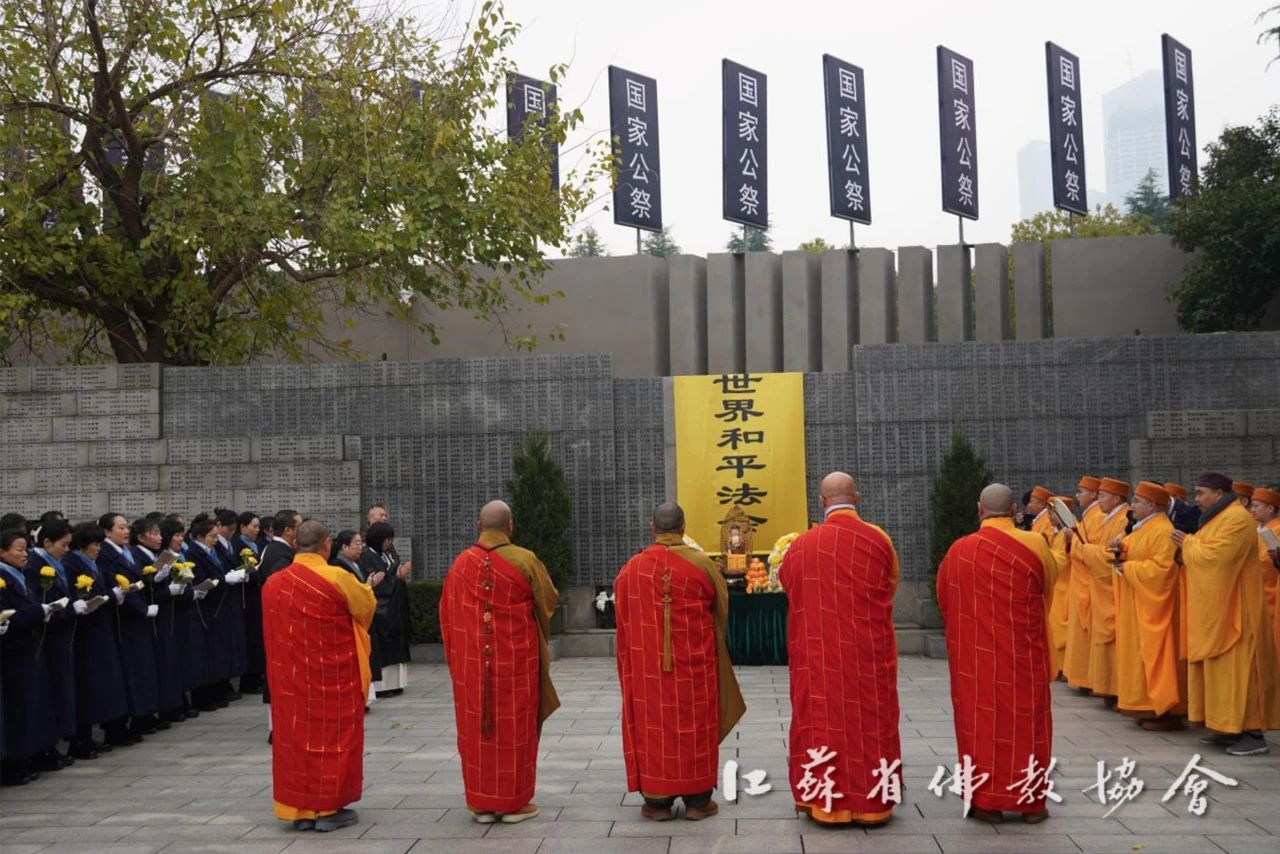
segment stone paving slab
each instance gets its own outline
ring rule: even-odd
[[[638,794],[625,792],[615,663],[607,659],[561,659],[552,668],[563,706],[546,724],[541,745],[538,784],[539,819],[512,826],[475,824],[463,803],[449,682],[443,664],[414,665],[406,694],[377,703],[366,721],[365,789],[359,825],[327,835],[297,833],[271,815],[270,761],[264,707],[252,697],[126,748],[0,795],[0,849],[5,854],[51,854],[92,851],[96,854],[408,854],[695,854],[865,852],[943,854],[1057,854],[1185,854],[1278,854],[1280,846],[1280,743],[1269,757],[1234,758],[1197,742],[1198,732],[1148,733],[1064,685],[1054,684],[1056,790],[1064,799],[1047,822],[1032,827],[1013,820],[995,827],[962,818],[960,800],[936,798],[926,787],[937,767],[955,762],[946,662],[903,657],[899,668],[904,795],[890,825],[872,830],[822,827],[796,817],[787,783],[788,678],[785,668],[740,668],[739,675],[750,710],[722,747],[721,760],[737,758],[742,770],[766,769],[773,792],[721,805],[721,815],[707,821],[654,823],[640,819]],[[1126,756],[1134,759],[1145,789],[1135,801],[1120,805],[1112,816],[1085,790],[1096,783],[1099,759],[1111,770]],[[1195,752],[1207,767],[1238,780],[1236,787],[1210,784],[1206,816],[1188,816],[1186,796],[1162,797]]]

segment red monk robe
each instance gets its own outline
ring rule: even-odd
[[[659,534],[655,543],[628,561],[615,580],[615,609],[617,620],[617,660],[622,696],[623,747],[628,790],[661,797],[697,795],[715,788],[719,772],[718,745],[746,711],[725,642],[728,607],[728,588],[716,565],[702,553],[684,545],[679,533]]]
[[[891,541],[882,529],[864,522],[853,509],[836,509],[821,524],[800,535],[789,547],[778,576],[788,597],[788,646],[792,711],[789,769],[790,781],[797,809],[824,823],[860,822],[874,824],[889,820],[893,804],[874,792],[881,778],[873,775],[883,761],[892,766],[901,756],[898,726],[897,651],[892,616],[893,597],[899,580],[899,562]],[[826,778],[828,768],[837,798],[828,811],[821,795],[805,800],[815,787],[801,784]],[[835,756],[807,771],[803,766],[834,751]]]
[[[271,575],[262,589],[264,639],[271,696],[273,780],[276,816],[284,820],[311,819],[337,811],[362,797],[364,710],[370,682],[368,629],[377,603],[373,591],[345,571],[329,566],[320,554],[298,553],[293,564]]]
[[[532,801],[535,788],[538,745],[542,722],[560,705],[549,675],[548,625],[559,596],[543,564],[529,551],[514,545],[499,531],[485,530],[477,543],[461,553],[455,560],[445,580],[440,603],[442,640],[453,687],[456,723],[467,807],[477,813],[515,814]]]
[[[1052,657],[1046,616],[1054,591],[1054,558],[1040,535],[1016,530],[1008,517],[984,519],[978,532],[955,541],[944,558],[937,575],[938,602],[944,618],[958,754],[972,758],[975,777],[991,775],[973,794],[972,806],[981,810],[1039,813],[1046,809],[1043,789],[1026,795],[1021,787],[1032,757],[1041,773],[1052,759]]]

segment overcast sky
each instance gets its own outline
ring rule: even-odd
[[[968,242],[1006,241],[1018,214],[1017,150],[1032,139],[1048,139],[1044,42],[1051,39],[1080,57],[1090,202],[1106,182],[1100,96],[1146,70],[1160,68],[1160,33],[1168,32],[1193,50],[1199,144],[1203,147],[1227,125],[1251,123],[1280,98],[1280,60],[1267,69],[1275,44],[1258,45],[1256,15],[1274,0],[1127,2],[953,2],[871,3],[794,1],[760,2],[506,0],[506,15],[524,26],[512,53],[522,72],[541,78],[555,62],[571,63],[559,96],[563,104],[582,107],[585,122],[575,141],[608,138],[607,68],[611,63],[658,80],[664,219],[685,253],[721,251],[734,226],[721,218],[720,70],[726,57],[766,73],[769,81],[769,199],[775,249],[790,249],[815,235],[841,246],[848,240],[847,223],[828,216],[821,57],[826,52],[863,67],[874,223],[856,228],[859,246],[935,245],[957,241],[956,218],[940,210],[935,48],[940,43],[974,59],[981,218],[965,225]],[[604,197],[589,208],[579,225],[594,224],[614,255],[635,252],[635,230],[614,225]],[[424,17],[437,17],[445,3],[413,0]],[[572,168],[579,155],[571,152],[562,163],[562,171]]]

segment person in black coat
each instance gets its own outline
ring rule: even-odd
[[[131,550],[137,565],[141,567],[145,587],[143,592],[149,605],[156,606],[157,615],[152,622],[155,655],[159,719],[155,722],[157,729],[168,729],[173,723],[185,720],[182,666],[182,661],[175,640],[177,597],[181,596],[182,590],[171,591],[169,581],[173,567],[168,564],[161,569],[156,566],[162,553],[161,520],[150,515],[134,522],[130,528]]]
[[[117,613],[116,633],[119,643],[131,718],[130,730],[137,736],[153,734],[161,727],[156,715],[159,709],[159,692],[155,656],[156,635],[154,621],[158,614],[159,606],[149,603],[143,590],[127,591]],[[107,579],[123,589],[140,582],[145,584],[142,568],[130,549],[130,530],[128,522],[123,515],[108,512],[100,518],[99,525],[106,534],[97,562],[99,569]]]
[[[170,576],[168,589],[174,608],[169,640],[176,647],[182,677],[181,686],[184,696],[182,713],[185,718],[197,718],[200,713],[190,696],[208,682],[207,657],[205,647],[204,630],[197,605],[196,593],[190,585],[177,583],[176,569]],[[179,555],[179,561],[185,562],[184,552],[186,526],[180,517],[168,516],[161,522],[160,537],[165,549]]]
[[[202,584],[213,579],[219,583],[201,596],[199,591],[195,591],[197,615],[204,630],[204,643],[206,666],[206,682],[192,692],[192,699],[199,711],[207,712],[226,707],[230,701],[226,687],[232,675],[232,643],[228,631],[230,624],[220,618],[220,609],[229,588],[224,582],[226,568],[216,549],[218,534],[215,520],[207,514],[199,514],[192,520],[188,533],[188,560],[193,563],[194,584]]]
[[[215,612],[216,618],[225,623],[224,630],[229,643],[229,666],[232,677],[239,678],[247,669],[247,636],[245,626],[245,612],[247,601],[246,585],[250,578],[249,568],[238,554],[231,541],[235,534],[239,516],[233,510],[219,509],[214,512],[215,525],[218,537],[215,547],[215,552],[223,564],[226,589],[220,609]],[[239,700],[243,695],[233,687],[230,678],[223,685],[225,695],[232,700]]]
[[[48,672],[53,698],[54,714],[60,737],[74,742],[76,732],[76,686],[72,644],[77,613],[74,607],[69,606],[51,615],[45,627],[43,655]],[[43,604],[49,604],[64,598],[75,599],[76,595],[62,561],[71,548],[71,528],[65,521],[54,519],[41,526],[37,546],[29,549],[25,574],[29,589],[41,592]],[[70,759],[94,759],[99,754],[90,747],[70,751]],[[47,577],[45,566],[53,570],[53,577]],[[47,757],[56,761],[62,757],[58,755]]]
[[[56,746],[59,737],[50,682],[42,650],[42,641],[47,618],[54,612],[52,606],[41,603],[41,591],[28,585],[22,569],[28,561],[26,533],[20,530],[13,529],[0,532],[0,578],[5,582],[0,594],[0,610],[11,610],[4,638],[0,643],[0,683],[3,687],[4,725],[3,734],[3,760],[0,764],[0,784],[21,786],[37,777],[33,762]]]
[[[379,571],[385,573],[384,580],[373,588],[378,602],[371,630],[379,632],[382,678],[375,686],[378,696],[394,696],[402,693],[407,683],[407,663],[410,659],[409,643],[410,619],[407,586],[404,579],[412,572],[410,564],[397,562],[394,551],[394,528],[387,522],[375,522],[368,527],[365,537],[366,547],[360,558],[360,563],[367,576]]]
[[[90,749],[103,752],[105,748],[135,744],[142,739],[128,732],[128,696],[115,628],[118,610],[124,600],[124,593],[116,588],[114,581],[104,576],[97,563],[105,533],[96,522],[77,524],[72,531],[71,552],[62,560],[77,598],[74,606],[78,614],[73,645],[76,691],[77,728],[73,748],[78,753]],[[100,744],[91,739],[93,725],[101,725],[106,739]],[[106,601],[89,611],[88,600],[104,597]],[[81,576],[86,579],[83,588],[80,583]]]
[[[278,512],[272,520],[273,537],[262,550],[258,575],[260,584],[264,585],[272,574],[294,563],[297,527],[301,522],[301,515],[294,510],[286,509]],[[264,678],[263,693],[263,703],[270,704],[269,687]],[[268,726],[270,726],[270,717],[268,713]]]
[[[263,634],[261,595],[263,576],[260,570],[261,550],[258,540],[261,524],[259,516],[251,512],[244,512],[238,517],[236,531],[231,541],[233,553],[242,563],[245,559],[245,550],[260,566],[250,573],[243,589],[244,605],[244,620],[246,643],[246,667],[240,678],[238,690],[243,694],[261,694],[265,670],[265,650]]]

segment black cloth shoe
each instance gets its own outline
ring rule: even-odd
[[[354,825],[358,822],[358,814],[353,809],[343,809],[332,815],[320,817],[315,820],[314,830],[321,833],[329,832]]]
[[[41,773],[51,773],[60,770],[64,767],[61,763],[62,756],[55,749],[51,749],[30,760],[27,766],[30,771]]]
[[[186,720],[188,716],[185,712],[179,709],[166,712],[161,715],[161,720],[171,725],[175,723],[180,723]]]
[[[23,763],[11,763],[5,762],[0,768],[0,786],[9,787],[26,785],[38,779],[38,773],[32,771]]]
[[[73,742],[69,750],[68,755],[72,758],[82,760],[92,760],[98,758],[99,752],[93,747],[92,742],[86,744],[77,742]]]

